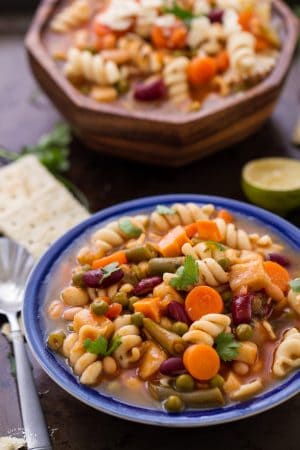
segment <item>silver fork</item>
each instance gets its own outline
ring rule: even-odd
[[[23,302],[25,284],[34,265],[34,261],[30,254],[22,247],[10,240],[5,238],[0,238],[0,313],[6,315],[11,327],[11,334],[16,364],[16,371],[23,422],[28,450],[50,450],[52,449],[47,428],[34,382],[32,372],[27,355],[23,337],[17,315],[21,310]]]

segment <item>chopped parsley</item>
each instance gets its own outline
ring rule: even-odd
[[[142,229],[136,226],[130,219],[124,218],[119,221],[119,227],[121,231],[125,234],[127,238],[138,238],[142,233]]]
[[[176,211],[172,208],[170,208],[166,206],[162,205],[158,205],[156,208],[156,212],[161,215],[172,215],[176,213]]]
[[[230,333],[221,332],[217,337],[215,341],[216,345],[216,350],[220,357],[223,361],[227,362],[232,360],[237,356],[240,345],[240,343],[234,339],[233,335]]]
[[[84,345],[84,346],[87,351],[87,352],[101,356],[108,356],[112,354],[118,347],[121,343],[121,337],[117,336],[113,338],[109,346],[108,340],[103,336],[99,336],[96,340],[86,339],[85,338]]]
[[[179,268],[176,272],[176,276],[170,280],[170,285],[178,290],[188,290],[189,287],[194,285],[198,282],[199,278],[199,270],[198,265],[195,260],[192,256],[189,255],[185,258],[184,265]]]

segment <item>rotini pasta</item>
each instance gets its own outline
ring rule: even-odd
[[[136,326],[131,324],[131,317],[123,316],[123,320],[118,322],[117,320],[115,323],[115,336],[121,336],[121,342],[120,346],[116,349],[114,353],[114,357],[121,367],[127,368],[133,363],[137,362],[141,356],[141,352],[139,348],[140,344],[142,343],[142,339],[139,335],[139,330]]]
[[[163,73],[164,82],[167,87],[170,100],[175,103],[179,103],[185,100],[189,100],[189,90],[186,71],[187,71],[188,61],[187,57],[179,57],[181,58],[176,58],[168,62],[165,67]]]
[[[189,330],[184,334],[182,338],[187,342],[195,344],[203,343],[212,346],[214,343],[214,339],[222,332],[226,330],[229,326],[231,322],[230,318],[223,314],[208,314],[203,316],[200,320],[196,321],[190,326]]]
[[[274,375],[278,377],[282,377],[286,376],[289,372],[295,368],[300,367],[300,333],[295,327],[285,333],[282,341],[279,345],[275,353],[273,366],[272,369]]]
[[[128,34],[128,35],[120,39],[118,45],[119,48],[125,51],[127,51],[130,56],[131,60],[138,69],[144,73],[148,73],[152,74],[160,71],[162,67],[162,63],[161,59],[157,53],[152,50],[150,45],[143,39],[133,34]]]
[[[295,312],[299,315],[300,315],[300,294],[295,293],[292,289],[290,289],[288,294],[287,299],[288,303]]]
[[[68,7],[67,7],[55,16],[50,25],[52,30],[58,33],[64,33],[80,26],[87,22],[90,18],[91,12],[89,4],[86,0],[76,0]]]
[[[240,32],[236,32],[229,35],[228,40],[227,49],[230,61],[231,66],[239,73],[250,73],[255,65],[255,51],[254,53],[255,40],[254,36],[250,33],[242,31]]]

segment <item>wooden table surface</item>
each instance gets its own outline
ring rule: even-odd
[[[187,192],[218,195],[244,200],[239,181],[241,167],[248,161],[258,157],[275,155],[299,157],[299,151],[290,144],[291,133],[300,113],[300,62],[298,57],[294,63],[278,105],[272,117],[259,132],[241,143],[184,168],[168,170],[112,158],[91,151],[78,141],[73,141],[71,159],[72,165],[68,176],[88,197],[93,212],[119,202],[141,196],[177,192]],[[157,428],[132,423],[114,418],[93,410],[77,401],[61,389],[34,363],[34,373],[42,404],[52,438],[55,450],[108,450],[113,449],[136,450],[150,450],[155,446],[156,450],[181,450],[185,447],[198,449],[265,450],[298,450],[300,446],[299,433],[300,399],[299,395],[279,407],[255,417],[231,424],[203,429],[181,430]],[[23,46],[24,31],[28,25],[28,17],[8,18],[0,14],[0,59],[1,63],[0,84],[1,111],[0,128],[0,145],[15,151],[25,144],[34,143],[41,134],[50,130],[55,122],[59,120],[59,115],[43,95],[37,95],[37,87],[28,67]],[[4,336],[0,336],[0,435],[22,435],[22,426],[15,383],[10,371],[9,353],[10,347]],[[300,211],[287,218],[300,227]]]

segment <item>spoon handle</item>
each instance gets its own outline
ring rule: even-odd
[[[11,335],[13,343],[16,366],[16,370],[18,385],[19,395],[21,407],[23,422],[28,450],[51,450],[52,448],[47,428],[34,382],[31,368],[28,359],[24,342],[23,336],[20,331],[13,331]]]

